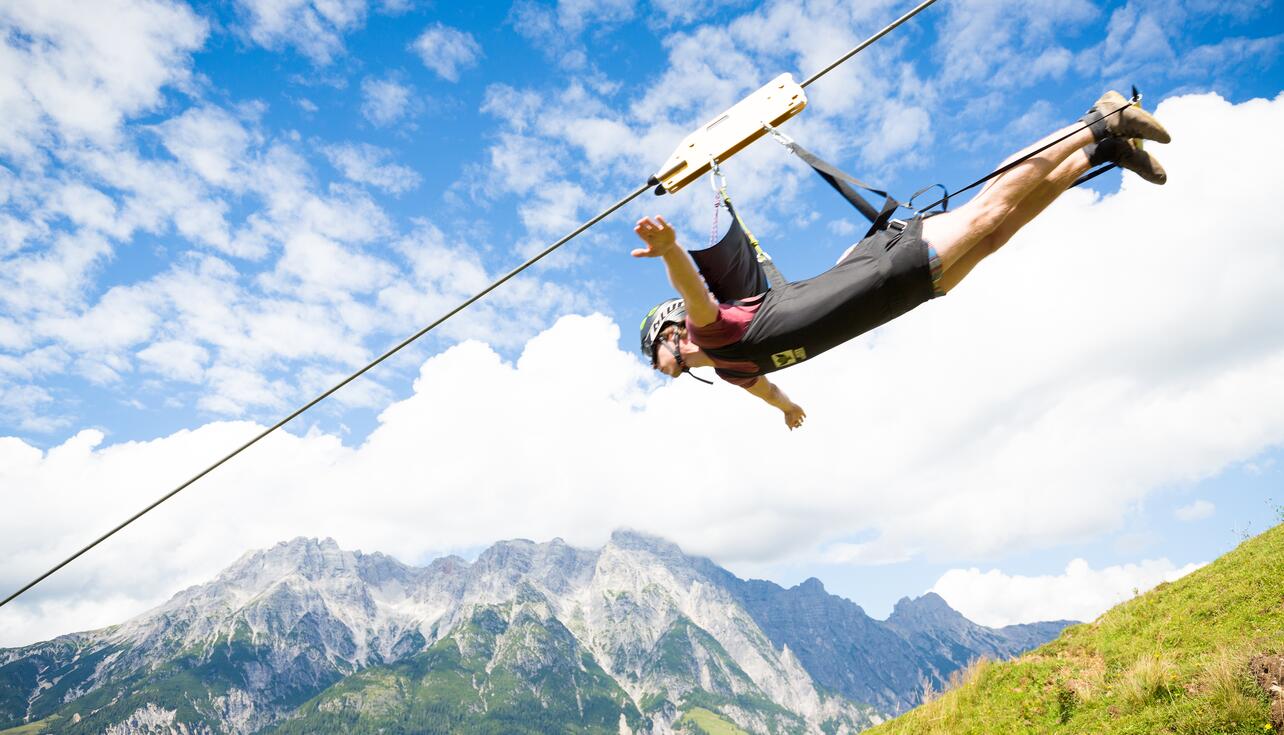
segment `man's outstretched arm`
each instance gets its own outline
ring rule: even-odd
[[[633,229],[648,247],[633,250],[632,255],[636,257],[662,257],[670,280],[684,301],[689,318],[694,325],[703,326],[713,323],[718,315],[717,303],[705,284],[688,253],[677,244],[674,229],[661,217],[657,216],[655,221],[644,217]]]
[[[779,409],[784,413],[785,422],[791,430],[802,425],[806,415],[804,410],[799,406],[791,401],[781,389],[763,376],[759,376],[756,381],[745,389],[750,393]]]

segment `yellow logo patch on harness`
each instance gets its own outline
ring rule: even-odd
[[[795,349],[773,354],[771,358],[775,367],[780,368],[800,362],[806,359],[807,356],[804,348],[797,348]]]

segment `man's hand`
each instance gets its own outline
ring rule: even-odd
[[[801,426],[806,416],[805,412],[801,407],[796,404],[792,404],[787,408],[783,409],[785,423],[791,431],[792,430]]]
[[[750,393],[770,404],[783,412],[786,425],[792,430],[801,426],[806,416],[805,412],[799,405],[795,403],[777,386],[772,383],[764,376],[759,376],[753,383],[745,388]]]
[[[647,247],[633,250],[631,254],[635,257],[662,257],[676,246],[676,235],[674,230],[662,217],[657,215],[654,221],[650,218],[644,218],[638,221],[634,229],[635,233],[646,243]]]
[[[647,247],[633,250],[631,255],[642,258],[662,258],[671,283],[685,302],[688,318],[694,326],[706,326],[718,318],[718,305],[702,278],[689,254],[677,243],[675,231],[664,218],[657,215],[654,220],[648,217],[638,221],[634,229],[638,236],[646,243]]]

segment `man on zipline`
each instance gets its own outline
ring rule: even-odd
[[[680,297],[653,307],[642,324],[642,350],[657,370],[676,378],[693,367],[711,366],[722,379],[739,386],[782,411],[789,429],[801,426],[806,412],[762,375],[805,360],[902,315],[923,302],[950,292],[983,258],[995,252],[1093,166],[1111,161],[1152,183],[1163,184],[1167,176],[1156,159],[1133,142],[1140,138],[1167,144],[1171,137],[1154,117],[1112,90],[1101,97],[1077,124],[1058,131],[1007,159],[1013,162],[1033,150],[1052,144],[989,182],[980,193],[960,208],[928,217],[916,216],[901,229],[886,227],[854,245],[825,273],[735,303],[720,304],[708,289],[688,252],[677,244],[674,231],[662,217],[640,219],[634,230],[647,246],[631,251],[635,257],[660,257]]]

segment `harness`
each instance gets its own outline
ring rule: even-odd
[[[723,176],[716,162],[711,162],[711,183],[715,192],[713,228],[710,247],[689,252],[711,293],[720,304],[742,306],[761,305],[790,285],[743,220],[732,202]],[[804,148],[771,126],[766,126],[773,136],[812,168],[870,222],[870,227],[858,247],[889,249],[907,225],[904,221],[892,219],[892,215],[902,205],[884,191],[876,189],[844,172]],[[784,347],[773,345],[770,337],[761,343],[747,344],[748,333],[739,342],[716,348],[700,347],[707,355],[724,362],[752,362],[759,367],[754,373],[718,367],[716,372],[725,377],[753,377],[801,362],[819,351],[795,345]],[[715,242],[719,210],[725,206],[733,218],[726,234]],[[883,198],[882,206],[876,209],[857,192],[858,187]]]
[[[762,129],[800,158],[871,223],[851,255],[825,275],[848,266],[849,261],[863,259],[870,273],[861,273],[854,264],[849,272],[824,281],[787,283],[731,205],[724,181],[714,189],[720,194],[715,204],[715,233],[718,205],[724,202],[735,219],[726,236],[705,250],[690,253],[718,303],[738,305],[762,302],[749,328],[738,342],[717,348],[701,347],[709,356],[724,362],[753,362],[758,368],[753,373],[718,367],[719,374],[728,377],[753,377],[799,363],[857,334],[879,326],[934,296],[907,276],[921,267],[908,259],[914,256],[916,247],[893,248],[906,237],[920,241],[922,218],[946,211],[951,197],[981,185],[1078,131],[1072,132],[997,169],[952,193],[941,184],[933,184],[916,191],[904,205],[887,193],[853,177],[805,148],[768,123],[761,122]],[[944,196],[917,211],[912,204],[919,196],[938,187]],[[1070,186],[1078,186],[1114,167],[1114,163],[1083,175]],[[883,199],[881,207],[875,208],[856,190],[860,189]],[[909,222],[891,217],[902,206],[915,212]],[[716,159],[707,164],[713,175],[722,180]],[[1130,104],[1140,104],[1140,94],[1134,86]],[[806,317],[813,306],[818,312],[815,325]],[[839,287],[845,286],[855,291],[846,301]],[[886,282],[877,276],[881,273],[896,274]],[[841,306],[844,319],[833,318]],[[1122,107],[1107,114],[1118,114]]]

